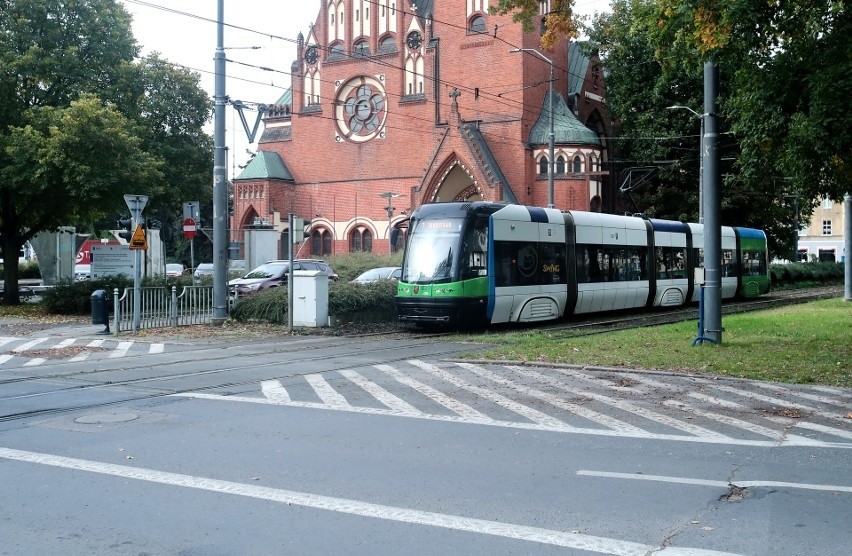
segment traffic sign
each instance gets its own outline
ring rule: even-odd
[[[189,217],[184,219],[183,224],[183,234],[186,239],[192,239],[196,235],[197,227],[195,220]]]
[[[134,250],[147,250],[148,247],[146,237],[142,225],[138,225],[129,243],[129,249]]]

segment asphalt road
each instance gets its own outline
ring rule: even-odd
[[[780,385],[666,374],[486,363],[458,359],[470,346],[407,338],[318,337],[182,342],[94,336],[89,328],[78,337],[48,331],[0,337],[0,541],[0,554],[127,555],[152,554],[495,554],[832,555],[845,553],[852,538],[852,418],[852,390]]]

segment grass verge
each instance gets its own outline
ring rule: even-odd
[[[495,349],[475,354],[478,358],[696,372],[770,381],[852,387],[852,303],[836,298],[770,310],[723,317],[723,342],[721,346],[708,345],[691,346],[696,334],[696,321],[638,329],[618,331],[586,337],[566,338],[563,333],[532,329],[467,337],[466,341],[496,344]]]

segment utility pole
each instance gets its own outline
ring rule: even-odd
[[[213,246],[214,265],[213,282],[213,325],[222,325],[227,318],[228,312],[227,278],[228,274],[228,210],[227,163],[225,119],[225,111],[227,100],[225,89],[224,16],[224,0],[217,0],[217,45],[215,53],[214,131]]]
[[[714,62],[704,62],[704,134],[702,140],[702,151],[704,194],[704,238],[705,292],[703,310],[704,329],[701,336],[716,344],[722,344],[721,279],[721,201],[719,159],[717,147],[718,137],[717,107],[718,85],[718,72]]]
[[[852,194],[847,193],[844,198],[845,230],[845,235],[844,240],[845,248],[844,252],[845,280],[844,297],[846,301],[852,301]]]

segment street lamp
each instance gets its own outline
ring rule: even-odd
[[[704,224],[704,178],[703,174],[704,166],[704,151],[703,147],[704,129],[704,118],[707,114],[701,114],[687,106],[679,105],[665,107],[670,110],[677,109],[682,109],[690,112],[700,119],[701,127],[699,143],[700,148],[699,157],[699,223]]]
[[[387,207],[386,205],[388,220],[388,255],[392,254],[392,248],[391,229],[393,213],[392,199],[401,196],[400,194],[393,192],[384,192],[379,194],[379,196],[387,200]]]
[[[528,52],[538,57],[546,62],[550,65],[549,96],[549,153],[548,176],[548,208],[554,208],[554,169],[555,159],[554,130],[553,90],[554,74],[554,68],[553,61],[534,49],[528,48],[516,48],[509,51],[512,52]]]

